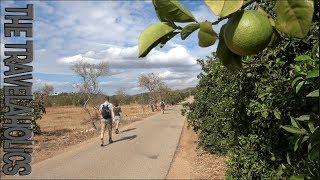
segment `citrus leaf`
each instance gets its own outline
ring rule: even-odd
[[[174,32],[174,28],[166,23],[161,22],[159,23],[153,24],[149,26],[140,34],[139,41],[139,57],[144,57],[156,46],[163,40],[162,38]]]
[[[273,33],[270,41],[268,45],[268,47],[274,48],[275,47],[280,43],[281,37],[281,36],[276,29],[273,29]]]
[[[313,91],[306,96],[307,97],[319,97],[319,89],[314,91]]]
[[[286,125],[285,126],[281,126],[282,128],[291,133],[298,134],[306,134],[306,130],[302,128],[302,129],[292,126]]]
[[[299,81],[304,79],[302,77],[298,77],[294,79],[292,83],[292,87],[294,88],[295,84]]]
[[[189,22],[194,22],[196,21],[194,17],[189,10],[182,5],[181,5],[179,1],[175,0],[153,0],[153,4],[155,8],[157,14],[160,20],[160,21],[167,22],[182,22],[180,23]]]
[[[289,158],[289,154],[288,151],[286,157],[287,163],[291,165],[290,156]]]
[[[161,40],[159,44],[160,44],[160,48],[161,48],[171,39],[176,35],[180,33],[178,32],[173,32],[171,33],[170,33],[167,35],[161,38]]]
[[[301,144],[305,142],[305,141],[309,139],[309,136],[304,136],[301,142]]]
[[[199,30],[198,35],[199,43],[198,43],[200,47],[208,47],[214,44],[217,38],[217,34],[213,31],[212,24],[210,22],[206,21],[200,23],[200,32]]]
[[[300,81],[296,87],[296,92],[297,94],[303,85],[304,85],[305,81],[301,81],[301,83]]]
[[[309,30],[309,28],[312,22],[312,20],[314,9],[314,2],[311,0],[279,0],[277,1],[276,2],[275,8],[276,14],[276,28],[282,32],[286,33],[287,35],[292,36],[299,38],[302,38],[306,36]]]
[[[200,26],[198,23],[192,23],[188,25],[183,28],[181,32],[181,39],[184,40],[192,33],[201,27]]]
[[[238,55],[232,52],[226,45],[224,41],[224,33],[223,33],[225,25],[221,28],[219,35],[219,43],[217,48],[216,55],[225,67],[232,70],[242,68],[242,65],[241,56]]]
[[[300,124],[295,120],[296,119],[290,116],[291,123],[294,127],[301,128]]]
[[[276,118],[279,119],[281,118],[281,113],[278,109],[274,109],[273,112]]]
[[[308,72],[306,77],[307,79],[312,78],[318,77],[319,75],[319,67],[318,67],[316,68],[315,68]]]
[[[304,175],[293,175],[289,177],[289,180],[304,180]]]
[[[215,1],[209,0],[205,0],[206,5],[212,10],[215,15],[222,17],[226,16],[235,12],[240,9],[243,4],[244,0],[221,0]]]
[[[314,123],[313,122],[309,122],[308,125],[310,131],[312,134],[315,130]]]
[[[302,138],[298,138],[295,142],[294,147],[294,151],[296,151],[300,145],[301,143]]]
[[[296,57],[295,60],[296,61],[304,61],[311,60],[311,57],[308,55],[300,55]]]
[[[309,139],[309,141],[311,144],[315,144],[320,141],[320,129],[318,125],[317,129],[316,127],[314,131],[312,134]]]
[[[296,118],[296,120],[303,121],[307,121],[311,118],[310,117],[309,115],[302,115],[298,118]]]
[[[316,145],[316,146],[312,148],[310,152],[308,153],[308,157],[311,161],[315,159],[318,159],[320,155],[320,146],[319,148],[320,145]]]

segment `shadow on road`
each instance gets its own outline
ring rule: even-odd
[[[131,131],[137,129],[135,128],[131,128],[127,129],[120,132],[126,132]]]
[[[126,140],[131,140],[137,137],[137,135],[133,135],[124,137],[121,138],[113,141],[113,143],[114,143]],[[104,147],[110,145],[112,144],[106,144],[108,145],[104,145]]]

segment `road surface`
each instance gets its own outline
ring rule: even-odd
[[[99,137],[90,141],[74,146],[71,150],[67,152],[41,162],[37,163],[32,166],[32,173],[27,176],[23,176],[20,178],[41,179],[129,179],[164,179],[168,171],[176,149],[184,122],[184,118],[180,112],[181,106],[176,106],[171,109],[166,111],[166,114],[159,113],[143,120],[133,123],[121,130],[120,134],[113,136],[115,142],[104,147],[100,147],[100,141]]]

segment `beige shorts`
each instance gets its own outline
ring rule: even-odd
[[[119,116],[115,116],[114,120],[115,118],[115,122],[120,122],[121,121],[121,117]]]
[[[105,132],[106,126],[108,130],[112,130],[112,119],[107,119],[109,120],[103,119],[101,119],[101,129],[103,132],[104,130]]]

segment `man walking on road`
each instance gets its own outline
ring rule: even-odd
[[[109,139],[109,143],[111,143],[113,142],[112,137],[112,127],[114,119],[113,105],[109,102],[109,98],[107,95],[106,101],[102,104],[101,104],[99,109],[101,116],[101,146],[104,146],[104,136],[106,127],[108,129]]]
[[[165,107],[165,103],[162,99],[160,103],[160,105],[163,113],[164,115]]]
[[[115,103],[114,111],[115,119],[114,117],[115,121],[115,133],[118,134],[119,132],[119,128],[118,130],[120,121],[121,120],[123,119],[121,107],[120,108],[119,103]]]

